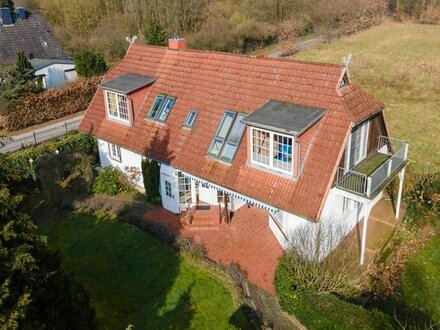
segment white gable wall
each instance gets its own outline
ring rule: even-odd
[[[137,179],[134,183],[139,190],[144,190],[142,173],[141,168],[142,156],[136,153],[130,151],[121,147],[121,162],[118,161],[111,158],[109,152],[109,142],[99,139],[98,140],[98,147],[99,153],[100,163],[102,167],[108,166],[112,166],[118,169],[122,173],[128,177],[126,167],[134,167],[138,169],[140,174]]]
[[[65,71],[74,70],[76,66],[73,64],[52,64],[37,70],[35,70],[35,76],[43,76],[43,87],[47,89],[52,88],[59,88],[63,86],[67,81],[71,81],[76,80],[77,76],[76,72],[69,72],[65,75]]]

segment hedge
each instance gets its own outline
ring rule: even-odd
[[[326,293],[319,294],[311,291],[301,291],[292,289],[295,287],[287,265],[286,259],[283,255],[280,259],[275,275],[275,286],[281,307],[287,312],[298,318],[300,322],[310,330],[319,329],[393,329],[392,323],[389,317],[385,314],[377,310],[368,310],[359,305],[348,302],[332,294]]]
[[[40,145],[34,146],[11,153],[10,154],[0,155],[0,176],[8,181],[18,181],[22,179],[26,179],[34,176],[34,166],[40,157],[55,153],[56,150],[61,151],[79,150],[89,154],[96,154],[97,152],[96,142],[94,138],[88,135],[81,133],[73,133],[60,139],[52,140]],[[30,163],[29,159],[33,159],[33,164]]]
[[[19,130],[27,127],[67,116],[85,110],[90,102],[96,90],[97,85],[100,81],[100,78],[93,78],[91,79],[80,79],[59,89],[51,89],[47,91],[36,94],[29,94],[19,99],[14,107],[5,117],[5,128],[9,131]]]

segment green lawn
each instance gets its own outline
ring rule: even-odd
[[[95,309],[99,328],[106,329],[123,329],[131,323],[138,329],[224,329],[233,328],[229,321],[232,315],[233,324],[240,326],[244,321],[241,313],[235,313],[239,306],[232,293],[232,287],[223,279],[207,270],[203,269],[190,259],[181,255],[173,248],[165,246],[154,237],[133,226],[104,217],[73,213],[47,220],[40,225],[39,230],[48,237],[49,246],[60,251],[65,268],[74,275],[90,294],[92,305]]]
[[[352,81],[362,87],[385,104],[385,113],[392,137],[403,139],[410,143],[410,159],[416,162],[412,166],[421,171],[440,169],[440,86],[439,82],[440,72],[440,25],[425,25],[387,21],[378,26],[343,39],[334,41],[329,44],[323,44],[298,53],[293,57],[299,59],[342,64],[342,57],[349,53],[353,54],[350,69]]]
[[[440,323],[440,237],[435,237],[418,253],[409,259],[403,273],[402,288],[402,298],[407,306],[417,310],[422,313],[428,319],[432,319],[434,323]]]

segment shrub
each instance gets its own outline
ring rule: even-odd
[[[203,245],[195,243],[195,242],[190,239],[183,237],[179,237],[176,241],[176,245],[179,249],[179,250],[183,251],[187,253],[193,257],[199,258],[203,258],[206,257],[206,251]]]
[[[323,223],[312,226],[306,226],[292,233],[289,238],[290,242],[290,246],[281,260],[282,267],[285,267],[292,279],[292,283],[296,291],[309,290],[319,293],[333,293],[344,296],[353,296],[358,291],[356,280],[349,276],[352,267],[353,254],[351,252],[358,248],[351,242],[346,240],[339,243],[339,241],[346,231],[343,226]],[[339,244],[338,248],[334,248]]]
[[[157,201],[160,197],[159,192],[160,168],[157,162],[149,159],[144,159],[141,164],[143,177],[146,196],[148,201]]]
[[[74,59],[75,67],[76,65],[76,70],[79,75],[83,77],[88,77],[101,76],[107,70],[107,66],[103,57],[101,54],[95,54],[91,52],[87,51],[82,51],[76,55]]]
[[[30,178],[36,178],[35,170],[35,166],[40,158],[46,155],[55,154],[56,149],[61,152],[77,150],[96,157],[97,153],[97,148],[95,139],[88,135],[80,133],[75,133],[63,137],[59,139],[52,140],[39,145],[27,148],[5,155],[0,155],[0,178],[6,181],[19,181]],[[29,163],[32,158],[33,164]]]
[[[59,89],[52,89],[43,93],[33,94],[29,94],[20,98],[16,103],[14,107],[5,117],[5,128],[10,131],[22,129],[27,127],[67,116],[85,110],[90,102],[96,90],[96,87],[100,80],[97,78],[92,79],[80,79]]]
[[[419,174],[413,174],[414,183],[406,197],[408,206],[405,221],[410,228],[415,226],[420,219],[423,219],[426,214],[432,213],[440,215],[440,171],[435,173]]]
[[[113,196],[125,190],[125,186],[121,179],[121,176],[118,170],[113,167],[109,166],[105,167],[100,171],[95,179],[93,186],[93,191],[96,193],[100,193],[108,195]]]

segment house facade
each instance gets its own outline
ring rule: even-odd
[[[233,212],[247,205],[253,205],[267,210],[269,227],[283,248],[288,248],[296,232],[309,228],[338,228],[331,242],[321,250],[322,256],[327,255],[337,244],[360,220],[364,218],[361,264],[364,256],[368,218],[372,207],[382,198],[384,190],[394,178],[400,177],[398,204],[399,211],[408,144],[389,137],[383,113],[383,105],[350,82],[348,66],[278,59],[258,58],[226,53],[186,50],[184,39],[171,39],[168,47],[131,45],[125,57],[106,74],[88,109],[80,126],[80,130],[96,137],[102,166],[114,166],[124,173],[131,168],[140,168],[142,159],[156,160],[160,167],[160,188],[163,207],[189,222],[196,213],[210,207],[218,209],[219,221],[233,221]],[[139,177],[135,183],[141,187],[143,178]]]
[[[61,88],[67,83],[72,82],[76,80],[78,76],[75,67],[74,61],[71,59],[39,59],[31,59],[30,61],[34,70],[35,76],[40,77],[42,82],[43,89],[57,88]]]

